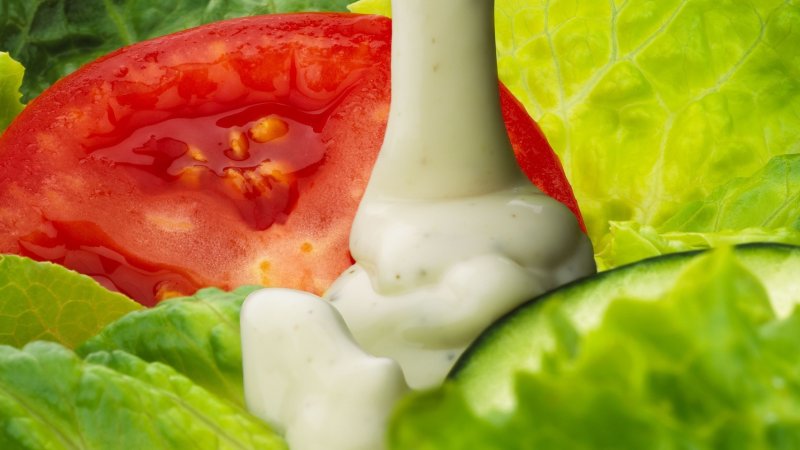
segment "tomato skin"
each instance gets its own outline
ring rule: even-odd
[[[219,22],[133,45],[105,56],[61,80],[30,103],[0,138],[0,251],[53,261],[87,274],[147,305],[209,285],[230,288],[247,283],[297,288],[320,293],[351,263],[348,251],[349,228],[383,138],[389,105],[390,20],[374,16],[318,13],[260,16]],[[512,142],[525,172],[547,193],[567,205],[580,217],[575,200],[560,164],[536,125],[503,87],[501,99]]]
[[[582,230],[586,232],[585,224],[571,186],[565,174],[560,160],[550,145],[537,123],[532,120],[521,103],[507,89],[504,85],[500,84],[500,98],[503,116],[517,161],[523,171],[531,181],[535,185],[546,194],[568,207],[575,215]]]

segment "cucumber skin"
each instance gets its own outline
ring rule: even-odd
[[[447,379],[460,385],[470,405],[481,415],[491,414],[492,410],[505,410],[513,405],[512,385],[515,371],[537,371],[543,354],[553,349],[555,345],[554,332],[545,320],[545,314],[551,312],[564,313],[581,335],[598,325],[607,306],[615,299],[623,297],[650,300],[658,298],[671,287],[686,265],[708,249],[654,257],[610,270],[573,282],[526,302],[499,319],[482,333],[459,359],[449,374]],[[778,316],[786,317],[800,300],[800,247],[781,244],[755,243],[733,247],[738,260],[763,282]]]

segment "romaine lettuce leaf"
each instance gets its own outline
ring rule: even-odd
[[[408,399],[398,407],[389,433],[393,449],[439,449],[477,448],[498,449],[539,448],[579,449],[612,448],[619,450],[648,448],[669,449],[710,449],[714,448],[759,449],[792,449],[800,445],[800,359],[796,358],[796,343],[800,336],[800,313],[797,309],[786,318],[776,318],[765,289],[756,276],[737,261],[728,247],[695,259],[678,277],[673,287],[657,301],[644,301],[633,298],[618,298],[611,303],[598,327],[579,337],[577,352],[558,350],[548,354],[539,371],[517,374],[515,401],[506,411],[491,411],[485,418],[470,410],[457,383]]]
[[[123,352],[92,354],[85,361],[56,343],[34,342],[21,350],[0,345],[0,449],[107,449],[111,447],[130,449],[286,449],[285,444],[261,421],[221,401],[164,364],[149,364]]]
[[[139,304],[118,293],[109,291],[90,278],[55,264],[37,262],[27,258],[11,255],[0,255],[0,343],[20,347],[34,340],[48,340],[58,342],[68,347],[75,347],[98,332],[108,324],[129,312],[141,309]]]
[[[703,199],[733,177],[751,177],[777,155],[800,152],[800,45],[800,5],[795,1],[771,0],[667,0],[656,2],[601,2],[585,0],[496,0],[496,26],[500,77],[539,123],[560,158],[577,197],[593,242],[609,245],[610,223],[625,222],[637,227],[660,227],[688,203]],[[363,0],[350,6],[353,11],[381,13],[388,11],[389,0]],[[755,195],[742,195],[737,206],[767,214],[771,212]],[[634,260],[633,255],[620,255],[620,261]]]
[[[717,188],[706,197],[687,203],[672,216],[657,227],[641,225],[635,222],[612,222],[609,236],[600,246],[602,250],[597,256],[601,267],[613,267],[648,257],[674,252],[749,242],[776,242],[800,245],[800,155],[784,155],[774,157],[764,168],[750,177],[733,179]]]
[[[703,232],[664,231],[648,226],[642,226],[634,222],[610,222],[611,229],[603,249],[596,257],[600,270],[631,263],[644,259],[672,253],[745,243],[760,242],[781,243],[800,246],[800,233],[797,229],[752,227],[732,230]]]
[[[165,300],[153,308],[142,310],[128,315],[111,324],[76,350],[83,356],[98,351],[123,350],[149,362],[160,362],[171,366],[195,383],[240,407],[244,407],[239,314],[244,298],[259,287],[247,286],[228,292],[213,288],[200,290],[194,296]]]
[[[218,20],[244,16],[279,12],[321,10],[343,10],[348,0],[229,0],[225,1],[205,0],[179,0],[171,1],[149,0],[83,0],[79,1],[59,0],[4,0],[0,5],[0,50],[8,51],[29,70],[22,88],[25,99],[29,100],[60,78],[70,73],[83,64],[122,46]]]
[[[348,10],[355,13],[370,14],[375,14],[387,16],[391,17],[391,2],[388,0],[359,0],[347,6]]]
[[[20,63],[16,61],[6,52],[0,52],[0,135],[12,120],[22,110],[24,106],[20,101],[21,94],[19,90],[23,80],[24,68]]]

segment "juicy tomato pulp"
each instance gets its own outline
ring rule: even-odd
[[[148,306],[176,294],[190,294],[204,286],[234,287],[245,283],[289,287],[320,293],[351,263],[347,247],[350,225],[382,141],[389,108],[390,20],[378,17],[337,14],[298,14],[254,17],[216,23],[127,47],[87,65],[34,99],[0,139],[0,251],[56,262],[88,275]],[[501,86],[502,104],[512,143],[523,168],[539,188],[580,214],[559,162],[536,125],[512,96]]]

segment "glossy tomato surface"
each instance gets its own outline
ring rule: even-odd
[[[297,288],[320,293],[351,263],[348,251],[348,232],[383,137],[390,102],[389,70],[391,23],[386,18],[340,14],[297,14],[254,17],[215,23],[127,47],[87,65],[50,88],[31,103],[0,138],[0,251],[53,261],[84,273],[148,306],[175,294],[189,294],[206,285],[230,288],[247,283]],[[512,142],[524,169],[537,185],[578,213],[575,200],[558,161],[536,125],[505,89],[501,89],[502,103]]]

